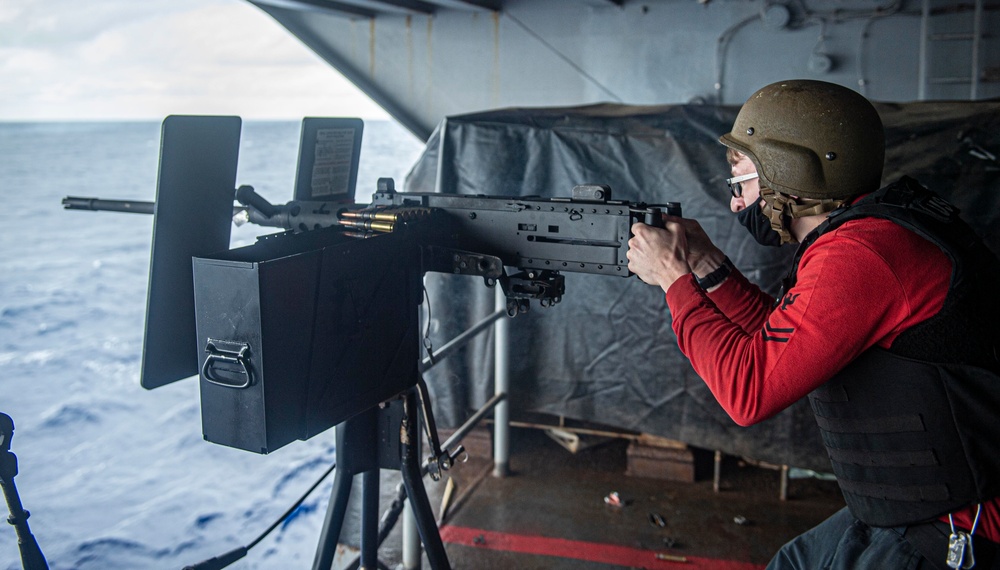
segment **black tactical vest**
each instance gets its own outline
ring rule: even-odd
[[[930,520],[970,504],[981,503],[1000,494],[1000,327],[994,321],[1000,313],[1000,293],[992,289],[1000,285],[1000,263],[959,217],[956,208],[907,177],[835,212],[801,244],[784,288],[794,285],[800,256],[821,235],[850,220],[865,217],[885,218],[906,227],[939,246],[954,264],[948,293],[940,313],[899,335],[888,351],[873,346],[808,396],[833,467],[851,514],[871,526],[899,526]]]

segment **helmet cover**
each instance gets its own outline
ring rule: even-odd
[[[763,184],[778,192],[797,197],[821,199],[842,199],[877,190],[880,186],[885,153],[884,131],[878,112],[867,99],[855,91],[833,83],[811,80],[788,80],[765,86],[752,95],[740,110],[731,131],[718,138],[722,144],[747,155],[755,165]]]

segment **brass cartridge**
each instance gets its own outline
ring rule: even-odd
[[[359,229],[360,230],[372,230],[387,233],[392,232],[394,227],[394,222],[390,222],[368,219],[341,219],[338,223],[342,226]]]

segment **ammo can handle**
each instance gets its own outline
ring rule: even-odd
[[[252,375],[248,355],[249,345],[243,344],[238,352],[224,350],[216,346],[214,341],[210,339],[206,345],[206,351],[209,353],[204,362],[201,370],[202,376],[208,382],[228,388],[246,388],[252,384]],[[215,363],[239,364],[245,377],[245,381],[241,383],[228,382],[215,376],[212,371]]]

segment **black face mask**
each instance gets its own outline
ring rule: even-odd
[[[771,228],[771,221],[763,214],[760,201],[759,201],[737,213],[737,219],[750,233],[759,244],[766,246],[781,246],[781,236]]]

